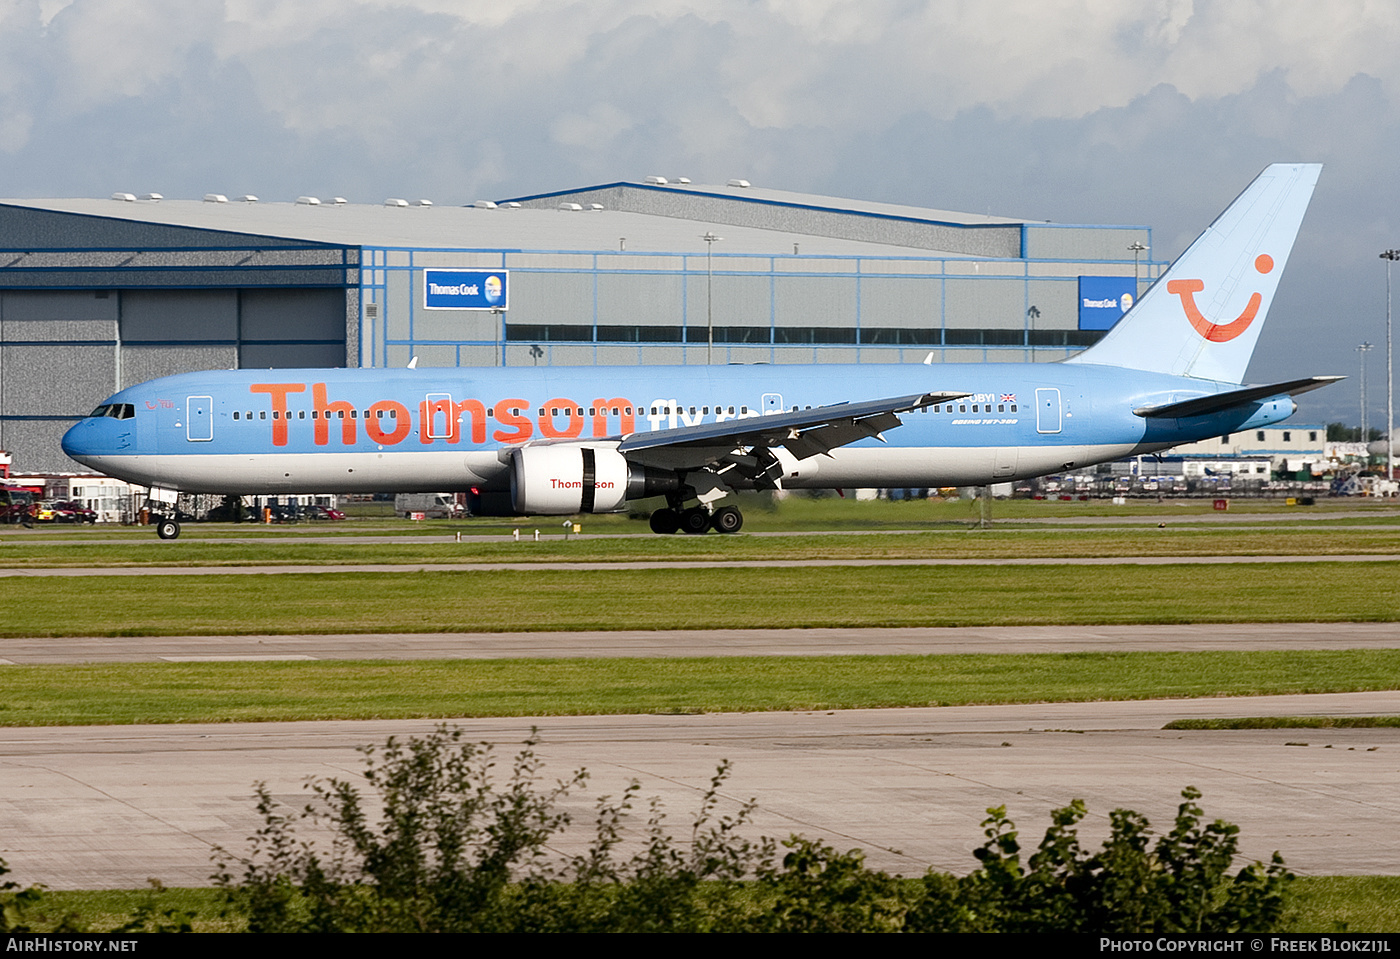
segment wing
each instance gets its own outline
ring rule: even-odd
[[[670,469],[692,470],[710,467],[722,472],[733,468],[762,488],[777,488],[783,469],[773,448],[782,447],[798,461],[868,438],[883,439],[882,432],[902,425],[899,414],[967,396],[966,392],[936,392],[859,402],[835,404],[806,410],[770,414],[680,428],[630,434],[619,438],[617,450],[633,462]]]

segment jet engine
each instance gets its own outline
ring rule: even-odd
[[[511,487],[512,505],[517,513],[555,515],[614,512],[622,509],[625,501],[676,491],[681,483],[675,473],[632,463],[616,450],[572,445],[521,448],[511,452]]]

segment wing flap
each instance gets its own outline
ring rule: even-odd
[[[871,437],[900,424],[897,414],[967,396],[967,392],[938,392],[851,403],[841,403],[805,410],[757,416],[715,423],[632,434],[621,439],[617,450],[625,454],[664,447],[675,448],[728,446],[732,448],[795,444],[800,448],[811,447],[813,455],[862,439]],[[832,432],[820,433],[821,428],[829,428]]]

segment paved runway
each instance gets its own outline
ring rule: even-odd
[[[1400,874],[1400,729],[1164,732],[1163,723],[1182,716],[1400,713],[1400,692],[1316,696],[796,713],[471,720],[461,723],[471,738],[501,743],[503,759],[533,723],[540,727],[547,782],[585,765],[593,778],[566,806],[588,823],[593,796],[618,793],[631,778],[641,781],[643,797],[661,796],[681,833],[715,765],[727,757],[735,763],[719,813],[732,813],[749,797],[760,802],[755,832],[781,837],[798,831],[845,848],[861,847],[878,867],[915,875],[929,865],[967,871],[986,806],[1006,804],[1031,846],[1044,831],[1048,810],[1079,796],[1090,804],[1085,836],[1098,843],[1111,809],[1122,805],[1146,814],[1158,829],[1170,828],[1179,790],[1190,783],[1203,790],[1206,814],[1239,823],[1245,856],[1264,859],[1278,848],[1294,870],[1311,874]],[[207,883],[214,844],[240,850],[255,827],[251,783],[261,779],[286,803],[304,803],[304,776],[357,777],[356,745],[427,730],[431,723],[401,721],[0,729],[0,852],[21,882],[44,882],[55,888],[136,887],[152,876],[172,885]],[[577,834],[554,845],[561,852],[577,851],[584,837]]]
[[[0,640],[0,665],[99,662],[386,659],[390,660],[594,657],[889,655],[965,653],[1022,653],[1145,650],[1236,650],[1394,648],[1400,645],[1400,623],[1285,623],[1271,624],[1115,625],[976,627],[655,630],[548,632],[121,637],[15,638]]]

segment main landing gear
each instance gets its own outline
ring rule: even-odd
[[[720,508],[711,513],[703,507],[696,506],[688,509],[664,508],[656,510],[651,514],[650,525],[653,532],[666,535],[681,531],[691,534],[702,534],[712,529],[726,534],[739,532],[743,524],[742,512],[737,508],[730,506]]]
[[[164,540],[173,540],[179,537],[181,529],[180,524],[176,521],[172,519],[160,519],[156,525],[156,530],[158,537]]]

